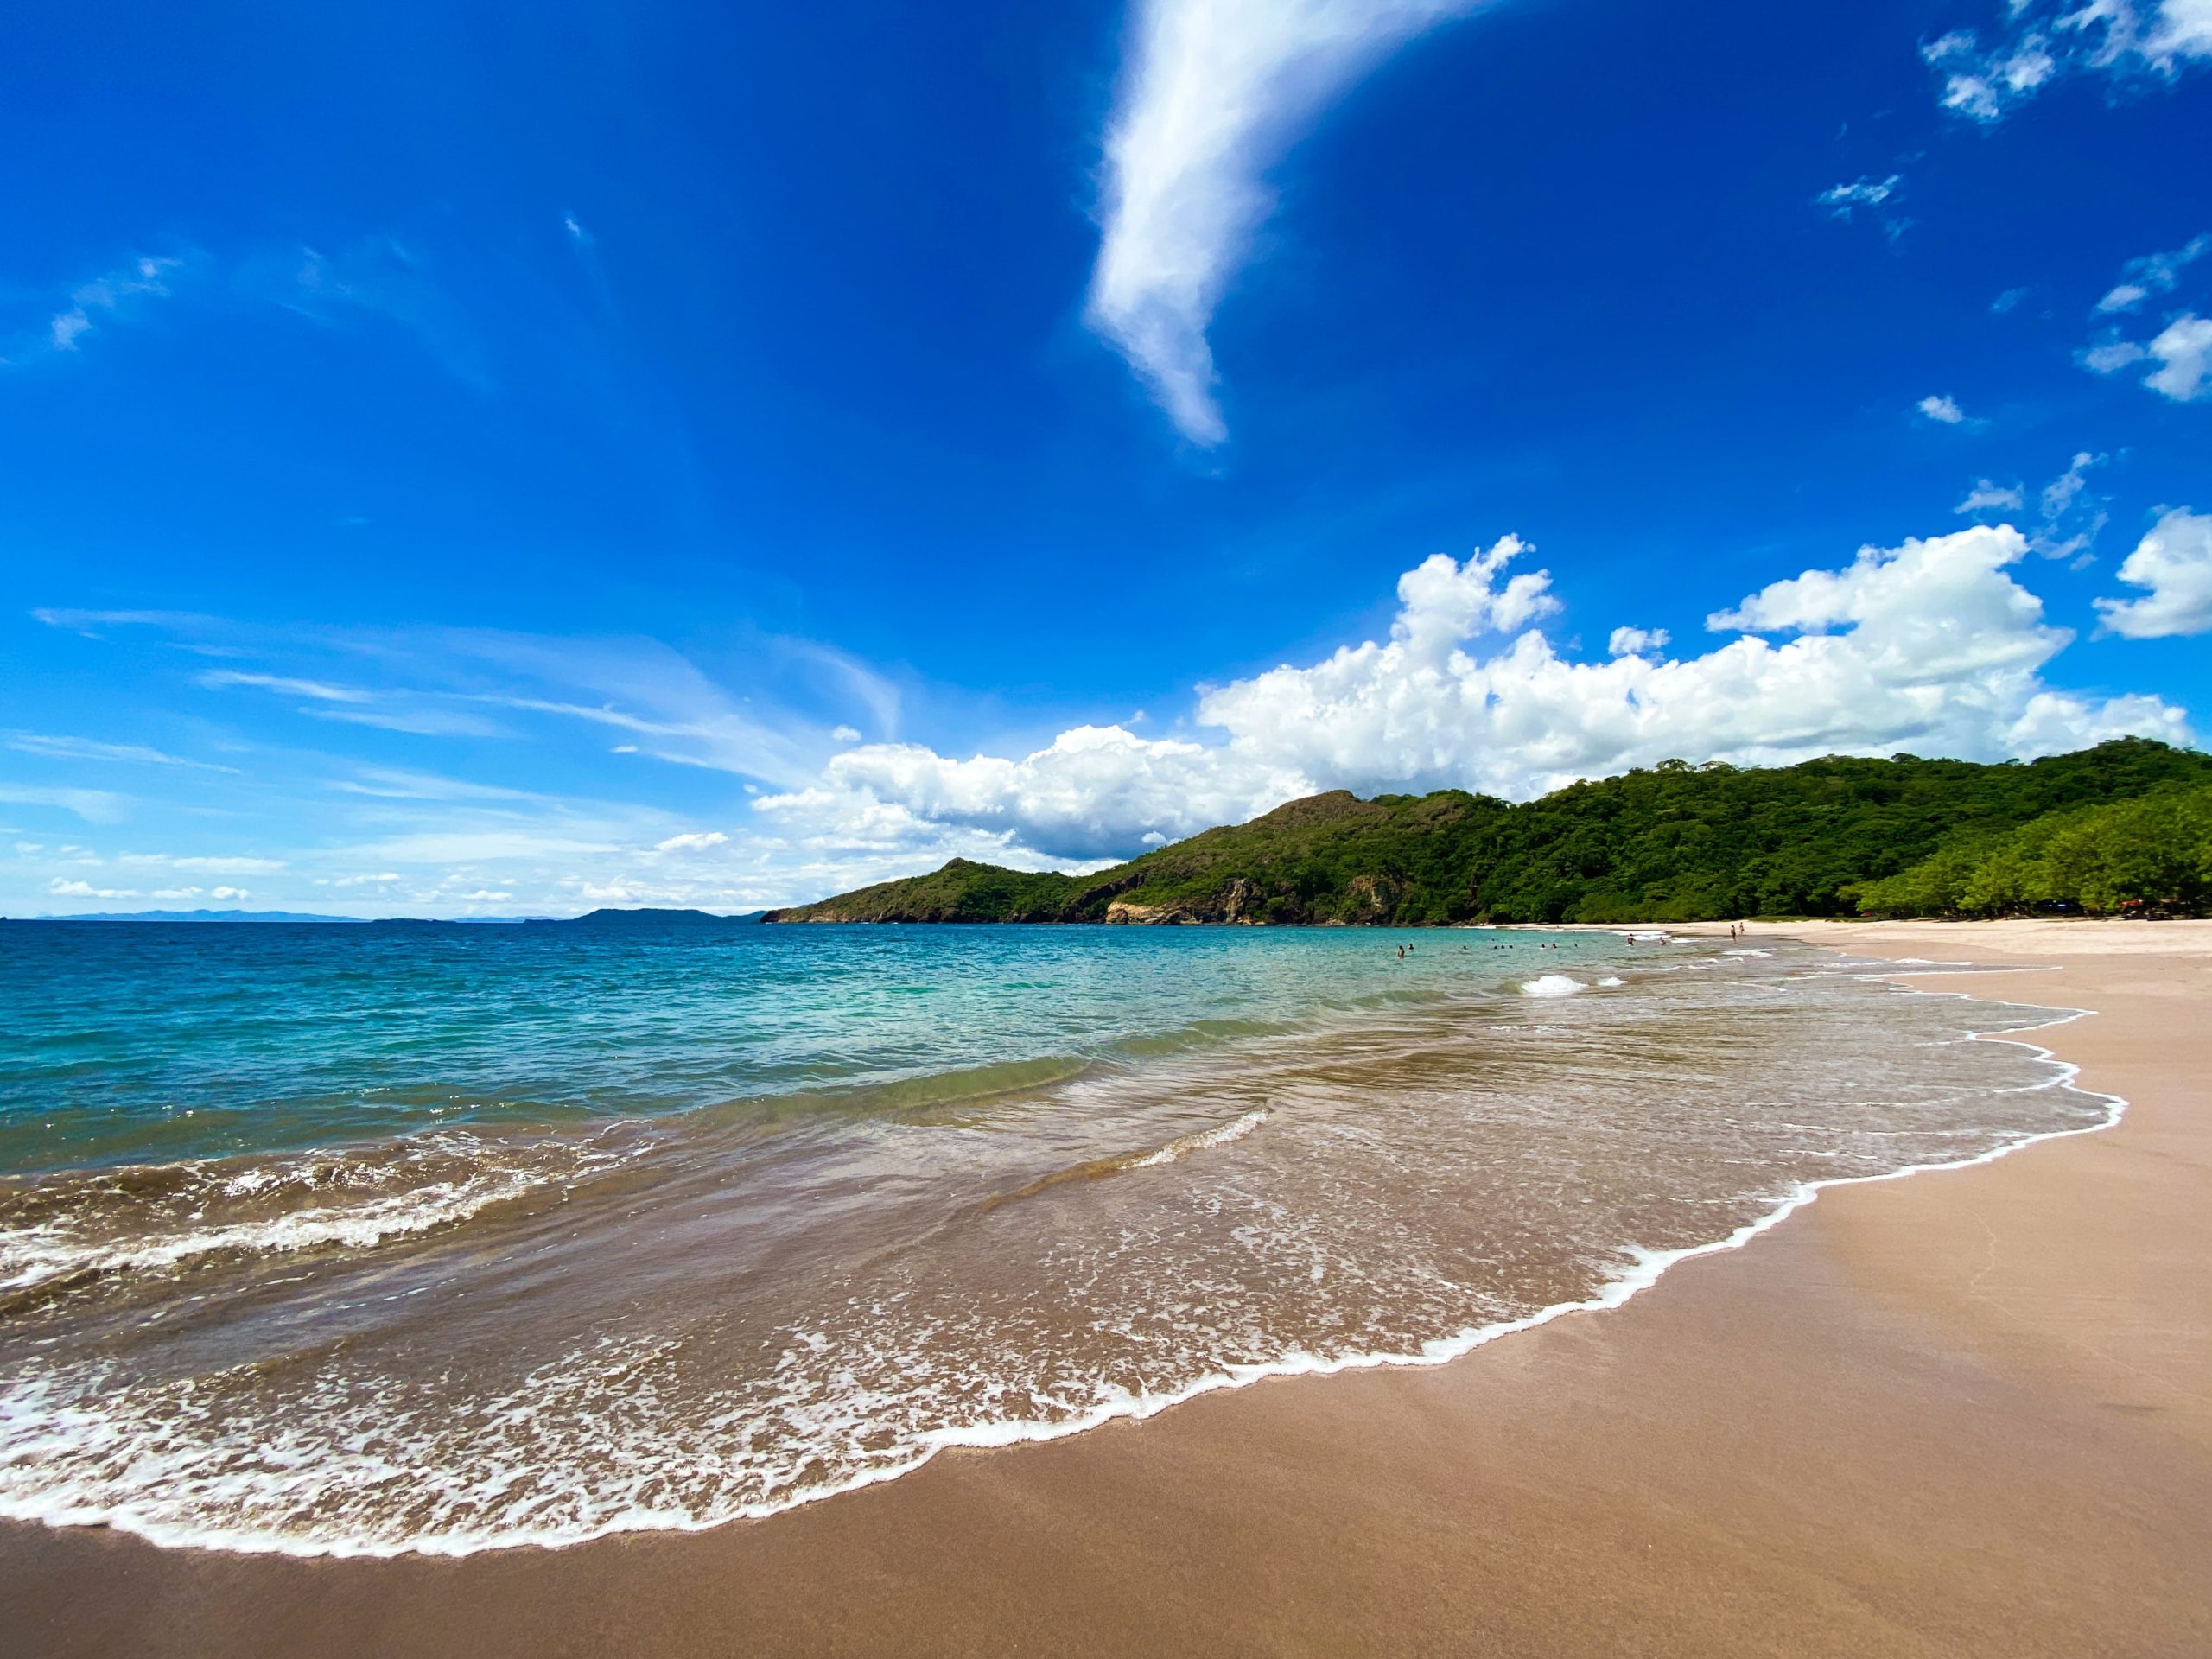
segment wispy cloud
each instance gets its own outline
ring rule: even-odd
[[[72,736],[17,732],[8,738],[8,747],[22,753],[50,759],[153,765],[232,773],[237,768],[181,757],[144,745],[106,742]]]
[[[1913,223],[1897,210],[1906,186],[1902,174],[1892,174],[1878,179],[1869,175],[1829,187],[1815,196],[1814,204],[1827,209],[1832,217],[1849,222],[1862,212],[1878,225],[1893,245]]]
[[[1442,21],[1473,10],[1484,0],[1139,0],[1117,103],[1105,137],[1101,245],[1089,296],[1088,321],[1122,353],[1185,438],[1210,448],[1227,437],[1206,330],[1226,289],[1274,203],[1264,176],[1315,116],[1391,51]]]
[[[334,781],[329,786],[341,792],[395,800],[543,802],[548,798],[524,790],[457,779],[424,772],[392,768],[363,768],[351,778]]]
[[[255,855],[180,855],[163,854],[122,854],[115,861],[118,865],[152,868],[212,875],[268,874],[285,869],[286,861]]]
[[[1953,511],[1962,515],[2017,511],[2024,505],[2024,493],[2018,485],[2003,485],[1985,477],[1975,483]]]
[[[432,707],[371,709],[326,707],[305,709],[300,711],[317,718],[416,735],[496,737],[508,734],[505,727],[467,711]]]
[[[68,811],[87,822],[105,823],[118,821],[126,815],[130,798],[104,791],[65,787],[45,787],[0,785],[0,802],[55,808]]]
[[[254,261],[247,283],[298,315],[327,326],[362,317],[380,318],[408,332],[449,373],[480,394],[493,391],[491,371],[477,334],[463,309],[433,276],[430,261],[394,237],[377,237],[333,253],[302,246],[289,257]]]
[[[119,266],[72,288],[64,303],[49,315],[35,337],[11,348],[11,356],[0,361],[21,361],[35,355],[77,354],[85,338],[104,325],[132,315],[145,302],[170,296],[168,277],[186,263],[176,257],[134,256]]]
[[[152,610],[99,610],[44,607],[34,608],[29,613],[36,621],[55,628],[96,637],[102,627],[149,626],[186,632],[224,626],[219,619],[190,613]]]
[[[1981,124],[1994,124],[2056,82],[2077,75],[2101,75],[2117,82],[2171,82],[2192,65],[2212,59],[2212,7],[2203,0],[2004,0],[2003,13],[1987,41],[1974,29],[1955,29],[1923,47],[1922,56],[1942,78],[1939,98],[1943,107]]]
[[[197,683],[206,688],[252,687],[285,695],[336,703],[365,703],[372,701],[372,694],[360,689],[312,680],[250,671],[221,670],[207,671],[197,677]]]
[[[2094,309],[2101,315],[2135,310],[2147,299],[2174,291],[2187,268],[2212,251],[2212,234],[2200,234],[2179,249],[2131,260],[2123,269],[2120,279],[2098,302]]]

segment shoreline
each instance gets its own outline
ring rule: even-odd
[[[1834,1188],[1870,1185],[1989,1164],[2040,1141],[2103,1132],[2117,1124],[2126,1106],[2120,1097],[2081,1090],[2105,1108],[2101,1121],[2069,1128],[2017,1133],[1977,1153],[1863,1174],[1800,1180],[1762,1211],[1717,1237],[1662,1249],[1618,1247],[1630,1265],[1584,1297],[1551,1303],[1519,1315],[1432,1337],[1412,1348],[1363,1350],[1328,1357],[1295,1349],[1272,1359],[1230,1364],[1173,1389],[1107,1401],[1065,1419],[1011,1418],[930,1430],[906,1461],[866,1468],[834,1484],[817,1485],[772,1503],[744,1504],[709,1517],[665,1514],[611,1517],[588,1530],[511,1532],[496,1537],[432,1533],[397,1543],[356,1537],[321,1543],[292,1536],[217,1533],[67,1510],[65,1517],[0,1512],[0,1526],[25,1522],[79,1531],[114,1531],[163,1550],[307,1560],[375,1562],[422,1558],[459,1560],[497,1552],[563,1552],[623,1537],[696,1536],[738,1524],[760,1522],[911,1476],[947,1452],[999,1451],[1077,1438],[1116,1422],[1141,1423],[1199,1399],[1277,1381],[1448,1365],[1505,1338],[1535,1331],[1573,1315],[1606,1313],[1659,1287],[1668,1274],[1685,1262],[1743,1249]],[[2071,1088],[2080,1070],[2030,1038],[2093,1013],[2006,997],[2003,1001],[2049,1014],[2050,1020],[2001,1033],[1967,1031],[1967,1039],[2022,1048],[2052,1073],[2030,1088]],[[1940,963],[1894,973],[1847,968],[1845,976],[1888,981],[1913,995],[1976,1000],[1971,993],[1929,988],[1904,982],[1941,976]],[[1611,924],[1557,929],[1531,925],[1529,931],[1616,934]],[[1754,949],[1731,953],[1764,957],[1770,951]],[[1629,930],[1645,938],[1660,937],[1655,931]],[[1714,937],[1728,924],[1704,925]],[[1587,988],[1567,978],[1567,988]]]
[[[1611,1550],[1566,1548],[1573,1528],[1535,1554],[1481,1551],[1482,1561],[1466,1559],[1469,1545],[1500,1546],[1495,1516],[1484,1505],[1503,1487],[1556,1508],[1559,1492],[1516,1482],[1526,1458],[1504,1425],[1541,1444],[1564,1396],[1584,1409],[1580,1449],[1555,1444],[1541,1488],[1607,1487],[1607,1459],[1592,1460],[1588,1441],[1648,1417],[1670,1373],[1713,1367],[1716,1357],[1679,1351],[1685,1332],[1715,1324],[1726,1375],[1705,1380],[1745,1387],[1741,1348],[1761,1326],[1756,1313],[1793,1282],[1801,1293],[1809,1274],[1842,1324],[1863,1324],[1874,1349],[1903,1346],[1887,1367],[1868,1358],[1844,1366],[1876,1394],[1928,1369],[1974,1370],[1967,1394],[1986,1402],[1992,1390],[2031,1395],[1994,1427],[2081,1413],[2083,1376],[2106,1392],[2134,1390],[2150,1427],[2123,1413],[2124,1434],[2092,1409],[2072,1439],[2127,1440],[2082,1474],[2076,1497],[2094,1490],[2107,1507],[2139,1511],[2114,1534],[2130,1545],[2101,1569],[2116,1584],[2131,1582],[2126,1562],[2170,1561],[2164,1597],[2131,1590],[2133,1616],[2156,1611],[2166,1636],[2212,1638],[2211,1597],[2182,1571],[2175,1547],[2202,1552],[2211,1540],[2212,1416],[2202,1398],[2205,1343],[2202,1322],[2149,1307],[2186,1287],[2186,1264],[2163,1286],[2121,1284],[2133,1321],[2117,1344],[2098,1328],[2053,1342],[2032,1286],[1993,1303],[1986,1293],[2000,1253],[1998,1230],[1966,1241],[1987,1257],[1967,1262],[1967,1297],[1938,1269],[1968,1216],[1987,1229],[1988,1184],[2028,1163],[2038,1166],[2031,1186],[2049,1188],[2050,1156],[2094,1143],[2105,1149],[2160,1136],[2171,1102],[2155,1107],[2159,1123],[2143,1129],[2132,1112],[2114,1124],[2036,1136],[1965,1161],[1814,1185],[1730,1239],[1677,1254],[1642,1285],[1601,1298],[1605,1319],[1567,1319],[1582,1304],[1548,1311],[1513,1327],[1516,1343],[1478,1339],[1484,1357],[1334,1367],[1338,1379],[1325,1389],[1277,1375],[1212,1389],[1172,1413],[1156,1406],[1141,1416],[1009,1449],[936,1458],[899,1478],[789,1510],[766,1522],[736,1522],[705,1532],[620,1534],[557,1551],[500,1550],[454,1558],[340,1559],[166,1551],[116,1532],[51,1530],[19,1522],[0,1529],[0,1609],[14,1630],[49,1643],[33,1651],[513,1651],[518,1644],[556,1652],[734,1650],[726,1639],[741,1627],[751,1634],[734,1650],[875,1650],[895,1632],[905,1651],[965,1651],[990,1645],[1015,1628],[1058,1633],[1046,1646],[1062,1651],[1115,1651],[1148,1644],[1180,1651],[1192,1629],[1204,1627],[1215,1646],[1274,1648],[1277,1608],[1255,1605],[1254,1572],[1276,1599],[1306,1607],[1299,1650],[1351,1645],[1369,1606],[1362,1592],[1425,1564],[1449,1561],[1492,1590],[1477,1606],[1445,1582],[1429,1582],[1406,1612],[1416,1627],[1440,1612],[1493,1630],[1521,1626],[1551,1599],[1528,1586],[1577,1584],[1600,1605],[1645,1600],[1662,1588],[1636,1578],[1633,1530]],[[2041,932],[1987,938],[1992,924],[1848,924],[1753,927],[1753,934],[1786,934],[1825,945],[1932,933],[1986,960],[2047,951]],[[2167,951],[2145,952],[2129,938],[2103,943],[2133,963],[2162,957],[2155,970],[2201,1001],[2206,991],[2212,944],[2189,937],[2212,925],[2065,923],[2017,925],[2027,930],[2064,929],[2072,943],[2090,944],[2083,928],[2152,936]],[[1146,1560],[1195,1592],[1181,1604],[1199,1625],[1160,1626],[1156,1605],[1123,1602],[1099,1607],[1060,1579],[1072,1560],[1096,1580],[1125,1583],[1131,1562]],[[1635,1631],[1591,1624],[1556,1607],[1497,1652],[1653,1651],[1630,1640]],[[1786,1426],[1801,1389],[1754,1398],[1728,1424],[1727,1440],[1760,1439],[1756,1425],[1780,1419],[1765,1452],[1786,1458],[1825,1451],[1840,1430]],[[2111,1045],[2087,1034],[2099,1023],[2073,1012],[2054,1023],[1993,1039],[2015,1042],[2047,1034],[2054,1041],[2029,1043],[2075,1070],[2082,1086],[2107,1096],[2130,1093],[2086,1071]],[[1619,1507],[1677,1511],[1685,1502],[1681,1465],[1675,1477],[1616,1482],[1610,1503],[1582,1517],[1582,1546],[1594,1546],[1619,1520]],[[2212,1188],[2212,1130],[2198,1110],[2178,1134],[2190,1148],[2175,1191],[2186,1213]],[[883,1562],[938,1562],[956,1586],[966,1576],[956,1567],[979,1550],[990,1560],[988,1609],[946,1597],[931,1571],[886,1572]],[[1797,1631],[1792,1645],[1805,1651],[1921,1651],[1917,1646],[1866,1646],[1861,1624],[1847,1618]],[[1771,1651],[1771,1624],[1722,1622],[1705,1630],[1699,1651]],[[2195,1496],[2151,1473],[2179,1444],[2190,1449]],[[331,1599],[357,1608],[356,1623],[306,1636],[315,1604]],[[2076,1609],[2076,1638],[2109,1629],[2120,1609],[2094,1597]],[[2190,1094],[2187,1057],[2176,1053],[2151,1095]],[[1224,1531],[1269,1536],[1270,1548],[1258,1560],[1217,1546]],[[1703,1484],[1751,1474],[1742,1456],[1709,1455]],[[1236,1496],[1260,1476],[1281,1488],[1282,1503],[1254,1510]],[[874,1591],[857,1598],[840,1592],[836,1567],[861,1561]],[[2077,960],[2057,974],[2088,1010],[2100,1006]],[[1426,1447],[1427,1460],[1452,1475],[1448,1502],[1435,1501],[1435,1469],[1407,1464],[1408,1447]],[[1349,1507],[1370,1519],[1344,1558],[1343,1527],[1327,1517]],[[1670,1443],[1664,1431],[1621,1452],[1629,1467]],[[2065,1645],[2020,1645],[2014,1630],[2012,1646],[1947,1647],[1946,1651],[2067,1651]],[[2147,1627],[2133,1652],[2187,1651]],[[2148,1537],[2139,1510],[2161,1489],[2170,1496]],[[1969,1410],[1956,1431],[1967,1438],[1992,1431],[1993,1421]],[[1911,1483],[1863,1495],[1875,1510],[1916,1488]],[[1098,1524],[1098,1497],[1113,1497],[1128,1525]],[[99,1602],[105,1640],[71,1618]],[[2145,1001],[2151,993],[2107,988],[2101,1000],[2116,1004]],[[1784,1307],[1780,1326],[1765,1333],[1786,1355],[1792,1318]],[[2031,1434],[2018,1456],[2051,1455],[2049,1436]],[[1667,1414],[1679,1441],[1694,1395]],[[1799,1560],[1767,1587],[1801,1582],[1808,1564]],[[2044,1005],[2054,982],[2039,975],[2026,1001]],[[2048,1205],[2029,1210],[2030,1228],[2050,1231]],[[1889,1426],[1914,1440],[1918,1428],[1909,1412]],[[2113,1305],[2111,1261],[2094,1295]],[[1576,1567],[1577,1560],[1613,1574],[1608,1588]],[[2140,1226],[2171,1226],[2136,1205],[2132,1218]],[[2104,1491],[2108,1467],[2127,1471],[2120,1491]],[[1499,1577],[1501,1558],[1519,1559],[1523,1575]],[[1138,1517],[1179,1516],[1205,1523],[1181,1528]],[[1676,1531],[1664,1527],[1642,1541],[1647,1551]],[[1729,1530],[1718,1516],[1705,1516],[1699,1531]],[[2044,1609],[2043,1643],[2062,1631]],[[2094,964],[2107,980],[2123,967],[2109,959]],[[1399,1536],[1409,1512],[1423,1520],[1409,1536]],[[1024,1516],[1043,1524],[1027,1532],[1008,1522]],[[1778,1618],[1796,1605],[1787,1595],[1770,1611]],[[1494,1523],[1468,1529],[1469,1509]],[[1911,1635],[1910,1621],[1888,1631],[1900,1641]],[[1522,1386],[1539,1375],[1546,1380],[1536,1395]],[[1875,1446],[1867,1460],[1879,1465],[1888,1447]],[[1696,1594],[1696,1584],[1676,1584],[1677,1596]],[[1734,1594],[1756,1598],[1756,1586],[1737,1586]],[[1974,1183],[1971,1204],[1952,1198]],[[1907,1308],[1914,1331],[1895,1328]],[[1933,1402],[1955,1413],[1960,1400]],[[2011,998],[2000,985],[1982,993]],[[1986,1560],[1970,1577],[1987,1577]]]

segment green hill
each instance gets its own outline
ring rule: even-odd
[[[1834,757],[1773,770],[1668,762],[1516,804],[1456,791],[1363,800],[1341,791],[1290,803],[1246,824],[1215,829],[1090,876],[1023,873],[957,859],[930,875],[887,882],[807,906],[767,912],[768,922],[1218,922],[1293,924],[1438,924],[1457,921],[1675,921],[1758,915],[1857,914],[1862,888],[1910,908],[1919,889],[1878,887],[1931,859],[1992,848],[2043,818],[2212,785],[2212,757],[2134,738],[2024,764]],[[2104,834],[2152,833],[2171,817],[2151,813]],[[2178,890],[2126,894],[2160,904],[2190,903]]]

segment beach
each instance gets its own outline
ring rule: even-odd
[[[0,1626],[22,1654],[1408,1652],[1514,1654],[2198,1654],[2212,1646],[2212,1327],[2202,1264],[2212,1259],[2211,923],[1755,926],[1754,930],[1874,956],[2053,967],[2053,972],[1914,979],[1916,986],[2094,1012],[2030,1035],[2129,1106],[2114,1128],[2043,1141],[1989,1162],[1827,1190],[1742,1248],[1683,1261],[1621,1307],[1562,1317],[1437,1366],[1268,1380],[1045,1444],[950,1452],[899,1479],[701,1533],[637,1533],[550,1550],[352,1560],[160,1548],[116,1530],[10,1526],[0,1536]]]

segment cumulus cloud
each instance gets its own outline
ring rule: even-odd
[[[940,826],[996,844],[1002,862],[1102,858],[1333,786],[1365,792],[1460,786],[1516,798],[1673,756],[1778,765],[1825,753],[1917,751],[1976,759],[2052,752],[2131,732],[2185,741],[2183,712],[2153,697],[2088,698],[2048,686],[2040,671],[2073,637],[2044,620],[2041,601],[2009,574],[2031,543],[2014,526],[1986,525],[1861,552],[1843,569],[1806,570],[1712,614],[1709,627],[1735,636],[1703,654],[1665,660],[1626,652],[1599,664],[1564,658],[1532,623],[1558,609],[1545,572],[1504,575],[1523,546],[1511,537],[1461,563],[1440,554],[1402,576],[1390,637],[1343,647],[1325,660],[1201,690],[1196,721],[1224,741],[1147,740],[1118,727],[1079,727],[1024,757],[950,759],[918,746],[867,746],[834,757],[818,785],[761,799],[760,810],[823,848],[848,844],[922,854]]]
[[[1976,29],[1955,30],[1923,46],[1921,56],[1942,77],[1939,99],[1944,107],[1980,123],[1995,123],[2051,85],[2070,76],[2095,73],[2117,82],[2172,82],[2191,66],[2212,58],[2212,0],[2005,0],[2004,13],[1987,41]]]
[[[2212,319],[2185,312],[2173,319],[2159,334],[2145,341],[2108,340],[2083,352],[2081,361],[2092,372],[2107,376],[2139,364],[2152,363],[2157,365],[2142,378],[2142,385],[2177,402],[2192,402],[2202,397],[2212,385]]]
[[[2107,631],[2126,637],[2141,639],[2212,632],[2212,514],[2199,514],[2183,507],[2166,512],[2118,569],[2120,581],[2147,591],[2143,597],[2129,600],[2100,598],[2094,601]]]
[[[1103,238],[1088,299],[1088,321],[1121,352],[1185,438],[1210,448],[1226,437],[1206,331],[1221,298],[1274,203],[1264,176],[1316,115],[1391,51],[1444,20],[1474,10],[1483,0],[1139,0],[1131,29],[1130,52],[1103,143]]]
[[[1958,403],[1948,395],[1930,395],[1919,400],[1916,407],[1919,414],[1929,421],[1946,425],[1960,425],[1967,423],[1968,418]]]
[[[725,833],[718,831],[681,833],[666,838],[656,843],[655,850],[662,853],[704,851],[726,844],[729,838]]]
[[[96,888],[84,880],[55,878],[48,882],[48,891],[52,896],[108,899],[142,896],[136,890],[112,888]]]
[[[1609,652],[1615,657],[1638,655],[1663,649],[1669,641],[1669,632],[1664,629],[1648,630],[1633,626],[1620,626],[1611,631],[1609,640]]]

